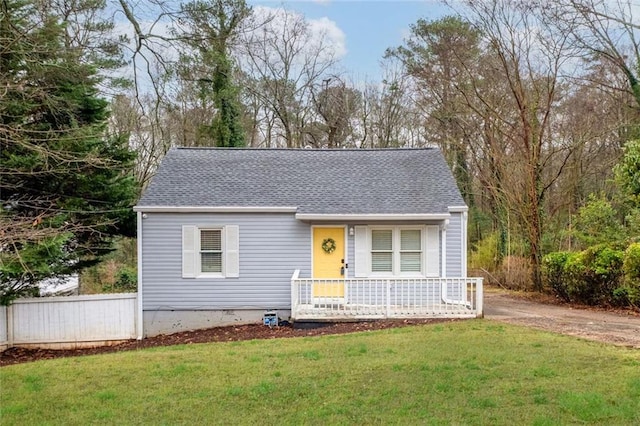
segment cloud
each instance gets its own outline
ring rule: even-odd
[[[346,42],[346,35],[335,22],[326,17],[321,17],[323,18],[309,20],[310,32],[317,38],[321,38],[324,36],[326,44],[334,49],[336,58],[344,57],[347,53]]]
[[[336,22],[327,17],[323,17],[316,19],[309,19],[299,12],[289,9],[281,7],[273,7],[258,5],[253,7],[253,12],[259,22],[261,18],[271,17],[272,19],[268,25],[272,28],[278,28],[283,29],[287,27],[287,22],[293,22],[299,19],[304,20],[308,26],[309,34],[308,46],[325,46],[331,52],[334,58],[339,59],[345,56],[347,52],[346,43],[346,35]]]

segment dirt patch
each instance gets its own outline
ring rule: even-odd
[[[511,323],[607,343],[635,348],[640,348],[640,313],[630,310],[619,310],[560,304],[552,298],[543,295],[520,294],[494,290],[485,291],[484,303],[485,309],[485,318]]]
[[[260,324],[220,327],[162,335],[144,339],[140,341],[134,340],[111,346],[68,350],[9,348],[0,354],[0,366],[8,365],[46,359],[128,351],[160,346],[214,342],[238,341],[243,340],[284,338],[338,334],[402,327],[413,325],[456,321],[449,319],[417,319],[415,320],[386,320],[363,322],[351,322],[335,323],[312,329],[298,329],[288,325],[271,328]]]

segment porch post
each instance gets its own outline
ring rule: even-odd
[[[476,317],[480,318],[484,318],[483,305],[483,278],[481,277],[479,278],[475,278],[476,282]]]
[[[291,278],[291,319],[295,321],[296,315],[297,304],[298,298],[298,288],[296,281],[298,280],[300,271],[299,269],[296,269],[293,274]]]
[[[390,315],[391,310],[390,291],[390,280],[386,278],[386,308],[385,317],[388,319]]]

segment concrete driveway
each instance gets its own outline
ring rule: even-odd
[[[522,325],[597,341],[635,348],[640,348],[640,315],[632,313],[623,314],[594,309],[580,308],[575,308],[559,305],[542,303],[512,296],[502,290],[486,289],[484,296],[484,306],[485,318],[509,323]]]

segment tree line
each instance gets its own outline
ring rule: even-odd
[[[379,81],[355,76],[342,68],[334,41],[302,15],[286,8],[250,7],[244,0],[200,0],[181,3],[158,0],[143,3],[124,0],[2,0],[0,8],[0,159],[2,168],[1,259],[3,300],[10,300],[44,277],[62,275],[98,260],[116,235],[132,235],[130,207],[168,149],[173,146],[320,148],[380,148],[437,146],[443,151],[470,209],[470,232],[475,264],[500,282],[514,282],[514,270],[527,270],[522,284],[540,291],[544,286],[543,256],[557,250],[585,250],[590,243],[580,237],[596,225],[580,215],[595,209],[598,221],[608,214],[621,227],[617,244],[636,235],[634,194],[629,188],[637,178],[628,147],[638,138],[640,95],[640,51],[633,2],[597,0],[523,1],[493,0],[451,2],[448,16],[433,20],[417,19],[401,46],[387,46]]]

